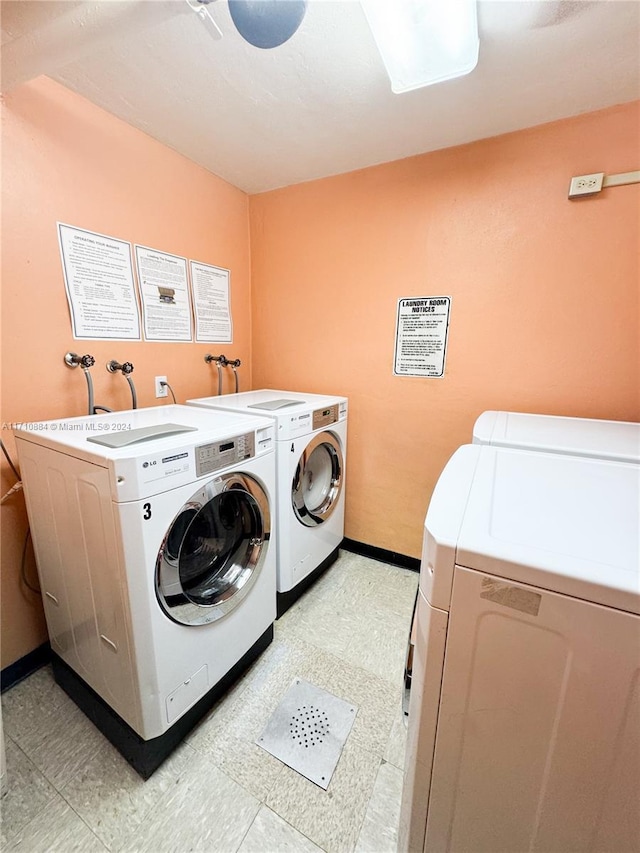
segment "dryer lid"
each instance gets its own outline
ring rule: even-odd
[[[473,444],[483,444],[602,458],[618,461],[640,462],[640,423],[542,415],[513,412],[486,411],[479,416],[473,428]]]
[[[640,614],[640,466],[582,457],[481,446],[457,542],[456,564],[608,606]]]

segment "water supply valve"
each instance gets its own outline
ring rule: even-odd
[[[67,366],[71,368],[75,368],[79,366],[86,370],[95,365],[95,359],[91,354],[86,354],[81,356],[75,353],[67,352],[64,357],[64,361]]]
[[[106,368],[110,373],[114,373],[119,371],[125,376],[129,376],[134,370],[134,365],[129,362],[125,362],[121,364],[114,360],[112,360],[107,363]]]

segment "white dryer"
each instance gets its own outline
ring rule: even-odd
[[[346,398],[267,389],[243,393],[189,400],[189,405],[254,415],[258,413],[271,416],[276,424],[277,509],[276,517],[278,550],[277,566],[278,618],[282,615],[302,593],[338,557],[338,549],[344,537],[345,483],[348,402]]]
[[[154,408],[22,425],[16,437],[53,658],[56,679],[145,779],[149,776],[233,680],[272,640],[275,615],[275,544],[271,521],[275,498],[275,432],[273,420],[172,405]]]
[[[587,850],[599,853],[640,850],[640,553],[640,470],[637,465],[581,457],[468,444],[455,452],[438,480],[426,517],[418,599],[399,850],[418,853],[466,851],[477,853]]]
[[[594,457],[624,462],[640,463],[640,423],[543,415],[501,411],[486,411],[479,416],[475,423],[473,431],[473,443]]]

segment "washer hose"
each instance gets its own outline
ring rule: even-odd
[[[132,408],[137,410],[137,396],[134,384],[130,376],[126,375],[125,374],[125,378],[130,388],[132,399]]]

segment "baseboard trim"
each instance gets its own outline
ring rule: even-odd
[[[358,554],[378,561],[387,563],[411,570],[416,572],[420,572],[420,560],[393,551],[380,548],[353,540],[348,538],[344,538],[341,544],[341,548],[350,552]]]
[[[48,664],[51,660],[51,648],[48,641],[38,647],[5,668],[0,673],[0,678],[1,692],[3,693],[39,669]]]

